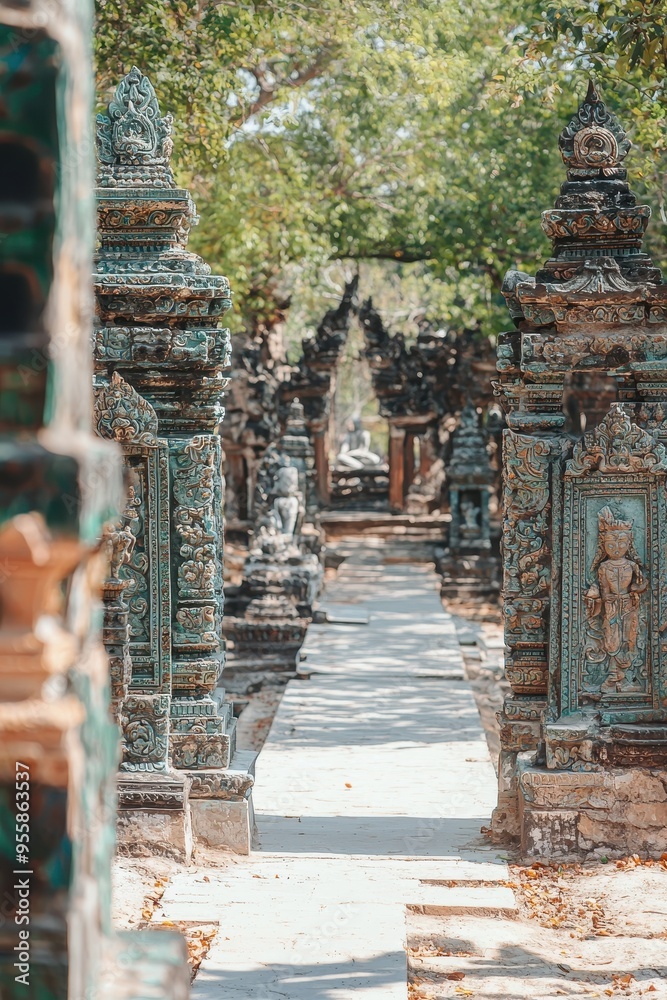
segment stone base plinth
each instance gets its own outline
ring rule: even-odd
[[[226,618],[224,625],[225,638],[231,641],[233,652],[227,663],[227,668],[241,671],[282,670],[294,670],[298,653],[303,644],[310,619],[298,618],[282,621],[250,621],[238,618]]]
[[[170,775],[140,774],[120,774],[119,779],[119,809],[117,832],[119,854],[142,855],[163,855],[189,864],[198,846],[224,847],[241,854],[250,854],[254,825],[252,798],[256,752],[236,751],[228,769],[180,771]]]
[[[500,567],[499,560],[490,554],[470,553],[462,552],[455,555],[449,549],[436,551],[436,569],[442,575],[441,596],[450,600],[485,597],[490,598],[498,598],[500,591]]]
[[[236,751],[229,768],[222,771],[204,771],[190,772],[190,790],[189,799],[195,848],[199,845],[209,847],[222,847],[240,854],[250,854],[254,829],[254,814],[252,800],[252,790],[254,783],[254,772],[257,753],[250,751]]]
[[[666,769],[632,768],[614,768],[591,771],[559,771],[531,765],[532,754],[521,754],[519,760],[518,779],[521,844],[523,855],[548,859],[577,860],[589,855],[614,857],[635,854],[658,857],[667,850],[667,773]]]
[[[251,795],[241,800],[220,800],[208,799],[192,800],[191,807],[193,832],[196,844],[214,848],[224,848],[241,855],[247,855],[251,853],[255,824]]]
[[[174,858],[187,864],[191,860],[193,847],[191,822],[189,806],[181,810],[163,811],[147,809],[132,809],[118,811],[117,832],[118,849],[120,854],[139,856],[159,855]]]
[[[121,854],[167,856],[188,863],[191,858],[193,845],[191,823],[188,801],[188,782],[182,775],[173,772],[165,774],[153,772],[121,772],[118,777],[118,811],[117,831],[118,849]]]

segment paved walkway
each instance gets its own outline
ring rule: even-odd
[[[514,907],[511,890],[492,884],[507,879],[507,870],[478,833],[494,806],[496,782],[472,693],[465,679],[454,624],[441,608],[434,571],[422,565],[382,562],[389,549],[363,546],[341,569],[321,600],[330,617],[357,621],[310,627],[304,651],[311,679],[290,682],[259,761],[254,795],[260,848],[251,858],[234,858],[225,870],[187,870],[175,877],[163,899],[164,917],[173,920],[219,920],[221,929],[193,987],[193,1000],[284,998],[288,1000],[405,1000],[407,994],[404,944],[406,906],[427,912],[491,914]]]

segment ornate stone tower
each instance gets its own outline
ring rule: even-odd
[[[499,560],[491,554],[491,537],[490,506],[494,492],[495,474],[490,462],[486,436],[480,424],[479,413],[469,400],[462,410],[458,426],[452,436],[452,447],[447,473],[451,519],[449,533],[449,545],[438,562],[438,568],[443,576],[441,594],[451,600],[457,599],[459,595],[498,595]]]
[[[153,837],[160,849],[171,840],[187,855],[191,815],[194,834],[206,839],[207,815],[216,809],[198,796],[217,801],[220,813],[228,791],[224,776],[234,756],[234,721],[216,686],[223,666],[222,493],[220,422],[223,416],[221,400],[229,364],[229,332],[218,327],[220,315],[231,305],[228,279],[211,275],[209,265],[186,249],[189,230],[198,220],[189,192],[175,185],[169,162],[172,147],[170,114],[162,117],[152,84],[136,67],[119,84],[106,114],[97,118],[99,247],[94,278],[98,315],[95,350],[97,432],[122,444],[130,490],[123,523],[134,539],[119,571],[128,612],[131,671],[128,694],[120,710],[123,723],[123,755],[120,791],[126,837],[135,837],[132,809],[143,808],[139,823],[143,837]]]
[[[503,290],[517,329],[499,341],[498,363],[508,415],[504,441],[504,605],[507,649],[506,670],[512,689],[503,711],[499,804],[493,821],[497,832],[519,835],[527,852],[577,855],[592,849],[662,851],[667,845],[663,782],[667,753],[667,648],[663,636],[667,602],[664,563],[667,552],[665,497],[667,418],[667,289],[641,244],[651,210],[637,203],[627,183],[624,161],[631,145],[624,131],[591,84],[582,105],[562,133],[559,144],[568,173],[554,210],[543,213],[542,228],[553,241],[553,255],[535,277],[510,271]],[[599,423],[576,443],[564,431],[563,395],[572,375],[586,371],[616,378],[619,398]]]

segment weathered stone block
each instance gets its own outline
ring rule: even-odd
[[[667,803],[664,784],[667,774],[638,768],[586,771],[551,771],[531,766],[527,756],[519,761],[518,791],[522,849],[527,855],[551,858],[582,858],[592,853],[613,856],[636,852],[659,857],[667,848]]]
[[[161,855],[187,863],[192,859],[193,837],[190,807],[179,810],[124,810],[119,813],[117,824],[118,853],[135,856]]]
[[[192,816],[192,826],[195,845],[200,844],[209,847],[221,847],[226,848],[238,854],[246,855],[250,853],[254,828],[254,815],[249,795],[239,800],[205,799],[193,799],[190,805]]]
[[[554,858],[577,856],[579,851],[578,832],[578,822],[579,814],[573,810],[558,809],[554,810],[535,810],[523,807],[521,818],[521,852],[531,857]]]

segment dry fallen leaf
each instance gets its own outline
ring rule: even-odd
[[[449,980],[462,981],[465,977],[465,973],[460,971],[456,971],[447,975],[446,978]]]

